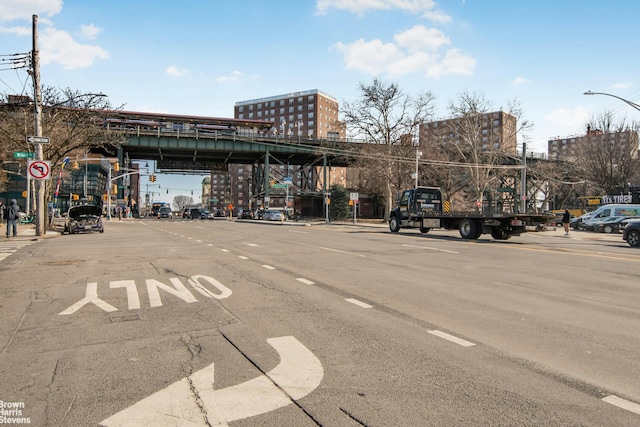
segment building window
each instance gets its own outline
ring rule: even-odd
[[[285,100],[283,99],[281,100],[280,101],[280,106],[284,106],[285,102]]]
[[[244,119],[244,114],[239,114],[238,117],[240,119]]]
[[[307,105],[308,110],[314,110],[314,104],[308,104],[308,107]]]
[[[300,104],[297,108],[298,111],[303,111],[303,106],[301,105]]]
[[[261,118],[262,116],[262,111],[258,111],[257,113],[257,117]]]
[[[249,105],[249,111],[252,111],[254,106],[253,105]]]
[[[289,108],[289,113],[292,113],[294,111],[294,107],[292,106],[290,107]]]
[[[310,102],[314,100],[314,96],[313,95],[309,95],[311,96],[308,96],[308,101],[310,101]]]
[[[243,112],[244,110],[244,106],[239,106],[238,110],[239,112]]]
[[[314,118],[314,114],[313,112],[309,112],[307,115],[308,119],[312,119]]]
[[[279,110],[279,114],[281,115],[284,114],[285,110],[284,108],[280,108]]]

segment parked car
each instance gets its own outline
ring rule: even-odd
[[[200,219],[212,219],[214,218],[214,214],[208,210],[206,209],[201,209],[200,212]]]
[[[624,222],[633,218],[625,217],[609,217],[593,223],[593,231],[597,232],[601,232],[609,234],[614,233],[618,233],[622,231],[622,227],[624,226]]]
[[[266,210],[262,217],[263,220],[274,221],[283,221],[284,219],[283,211],[279,210]]]
[[[99,206],[93,205],[77,205],[70,208],[66,215],[66,223],[64,231],[73,234],[83,232],[89,232],[96,231],[103,233],[104,231],[102,219],[102,210]]]
[[[580,230],[584,229],[583,227],[583,223],[591,218],[591,213],[586,213],[576,218],[572,218],[570,221],[570,227],[575,230]]]
[[[624,221],[623,238],[630,246],[635,247],[640,247],[640,219],[633,219]]]
[[[170,207],[165,206],[158,208],[158,219],[164,218],[168,218],[171,219],[172,217],[172,212]]]
[[[201,217],[201,213],[199,208],[190,208],[188,207],[183,210],[182,217],[185,219],[200,219]]]
[[[265,209],[256,209],[253,214],[253,219],[259,220],[263,219],[264,213],[265,213]]]
[[[254,215],[252,211],[248,209],[240,209],[237,216],[238,219],[253,219],[254,217]]]

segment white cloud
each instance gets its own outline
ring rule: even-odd
[[[436,78],[445,75],[472,75],[477,62],[473,57],[455,48],[450,49],[443,53],[439,53],[440,48],[451,43],[448,37],[440,31],[435,29],[429,29],[421,25],[417,25],[408,30],[394,35],[395,43],[385,43],[378,39],[367,41],[360,39],[350,44],[336,43],[332,47],[341,52],[347,69],[359,70],[371,75],[387,74],[398,76],[414,73],[422,73],[426,76]]]
[[[42,64],[57,63],[61,65],[66,69],[84,68],[90,66],[98,59],[109,59],[109,52],[98,46],[78,43],[67,31],[58,30],[53,27],[48,27],[41,31],[40,44],[40,58]]]
[[[567,129],[573,129],[582,127],[582,125],[588,122],[591,116],[591,115],[585,106],[579,106],[573,109],[566,109],[566,108],[554,110],[548,115],[544,116],[544,120],[555,125],[554,128]],[[555,137],[560,135],[547,135],[550,137]]]
[[[342,53],[345,63],[347,69],[361,70],[368,74],[375,75],[382,73],[387,69],[389,65],[401,59],[402,55],[398,51],[397,46],[391,43],[384,43],[378,39],[367,42],[362,39],[360,39],[350,45],[346,45],[339,42],[333,46]]]
[[[97,27],[92,24],[88,24],[90,25],[82,25],[81,28],[81,33],[85,39],[90,40],[94,40],[97,36],[98,34],[102,32],[102,29]]]
[[[177,77],[181,77],[189,74],[191,70],[184,68],[180,68],[175,65],[171,65],[166,69],[166,73],[171,76]]]
[[[0,3],[0,21],[10,21],[20,19],[32,21],[32,15],[43,15],[52,16],[57,14],[62,10],[63,0],[2,0]]]
[[[233,71],[230,75],[224,76],[220,76],[215,80],[218,82],[223,83],[232,82],[236,82],[240,80],[245,75],[241,72],[236,70],[237,71]]]
[[[612,85],[612,88],[617,89],[627,89],[631,87],[631,84],[629,83],[624,83],[620,82],[622,83],[616,83]]]
[[[416,25],[410,29],[401,33],[394,35],[394,39],[397,43],[398,47],[405,48],[411,52],[419,52],[424,50],[437,51],[441,46],[451,44],[451,40],[440,30],[432,28],[427,28],[422,25]]]
[[[424,18],[433,22],[440,23],[442,24],[451,22],[452,20],[451,16],[444,13],[444,12],[437,10],[430,10],[425,12],[422,16]]]
[[[4,33],[13,34],[19,36],[30,36],[32,33],[32,28],[30,27],[14,26],[16,27],[0,27],[0,33]]]
[[[522,77],[516,77],[512,82],[511,86],[518,86],[532,83],[533,82],[529,79]]]
[[[435,4],[434,0],[317,0],[316,5],[316,12],[319,14],[324,14],[330,9],[344,10],[359,14],[372,10],[387,10],[398,9],[413,12],[418,12],[426,10],[430,10],[434,8]]]

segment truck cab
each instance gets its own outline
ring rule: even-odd
[[[422,233],[428,232],[430,228],[436,227],[426,227],[422,218],[416,216],[416,214],[431,213],[442,213],[442,197],[440,189],[436,187],[416,187],[418,188],[405,190],[398,194],[396,206],[391,212],[390,221],[394,222],[390,224],[391,229],[404,227],[409,228],[419,228]]]

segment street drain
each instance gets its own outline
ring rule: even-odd
[[[125,315],[123,316],[115,317],[111,317],[109,318],[112,323],[123,322],[139,320],[141,320],[138,315]]]

